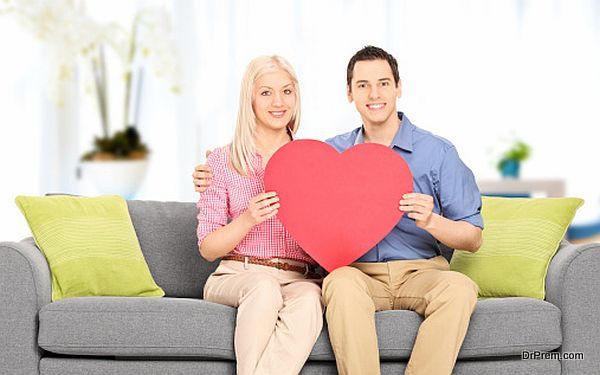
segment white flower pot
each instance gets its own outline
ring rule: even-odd
[[[116,160],[114,161],[86,161],[81,163],[83,178],[89,178],[95,186],[99,194],[104,195],[119,195],[126,199],[132,199],[139,188],[145,176],[148,165],[148,160]]]

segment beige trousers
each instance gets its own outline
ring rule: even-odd
[[[324,279],[323,292],[329,333],[339,373],[345,375],[380,375],[379,355],[374,316],[376,311],[405,309],[415,311],[423,317],[405,374],[416,375],[447,375],[451,374],[470,321],[470,317],[476,305],[478,289],[477,285],[465,275],[449,270],[449,264],[441,255],[430,259],[393,261],[385,263],[357,263],[336,269]]]
[[[323,279],[308,279],[299,272],[279,270],[271,267],[223,260],[215,272],[209,276],[204,289],[204,299],[210,301],[238,308],[234,342],[237,364],[237,373],[241,375],[295,375],[299,373],[308,357],[322,329],[323,321],[323,311],[320,285]],[[286,263],[295,263],[287,259]]]

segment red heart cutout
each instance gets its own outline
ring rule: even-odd
[[[330,272],[339,267],[352,263],[383,239],[399,221],[403,214],[398,207],[403,194],[413,191],[412,173],[403,158],[390,148],[377,144],[361,144],[351,147],[341,154],[328,144],[314,140],[295,140],[281,147],[269,160],[265,173],[265,191],[276,191],[280,199],[279,219],[301,247],[323,267]]]

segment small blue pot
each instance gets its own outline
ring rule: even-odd
[[[520,162],[516,160],[506,160],[501,163],[501,173],[503,178],[517,178],[519,177],[520,167]]]

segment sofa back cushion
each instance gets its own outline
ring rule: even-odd
[[[163,289],[167,297],[177,297],[202,298],[202,291],[207,278],[217,267],[218,261],[210,263],[200,256],[198,248],[196,231],[197,225],[197,209],[195,203],[181,202],[164,202],[131,200],[127,202],[130,215],[143,253],[152,275],[157,284]]]

